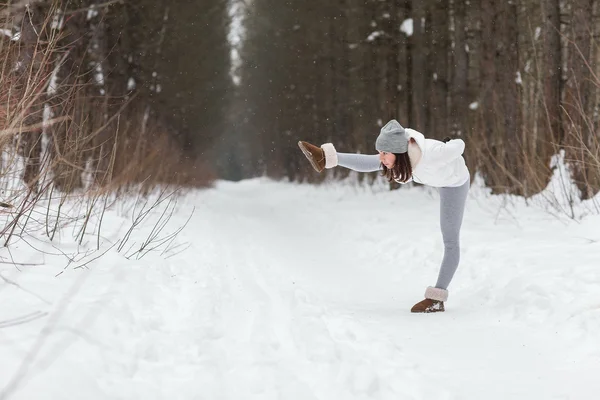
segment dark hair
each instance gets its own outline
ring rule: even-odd
[[[394,153],[396,159],[393,168],[389,169],[384,165],[382,163],[382,175],[386,177],[390,183],[394,181],[397,181],[405,183],[412,177],[412,167],[408,156],[408,152],[403,153]]]

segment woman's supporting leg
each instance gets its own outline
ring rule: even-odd
[[[342,166],[358,172],[372,172],[377,171],[381,169],[381,163],[378,155],[370,155],[347,153],[337,153],[338,162],[337,166]]]
[[[447,290],[448,287],[457,269],[460,259],[460,231],[462,223],[466,201],[470,185],[470,181],[468,181],[460,187],[446,187],[440,188],[440,223],[444,245],[444,255],[436,285],[436,288]]]

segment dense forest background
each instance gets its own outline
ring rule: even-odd
[[[600,0],[519,0],[500,2],[489,0],[292,0],[190,0],[54,1],[11,1],[1,9],[4,23],[0,49],[3,55],[0,111],[4,145],[14,145],[25,159],[21,178],[35,190],[49,171],[56,186],[69,191],[82,186],[87,175],[99,186],[120,187],[136,182],[165,182],[199,186],[218,178],[237,180],[257,176],[317,181],[324,177],[313,172],[296,145],[298,140],[335,143],[338,151],[372,153],[379,128],[392,117],[434,139],[449,135],[463,138],[467,144],[465,157],[472,172],[478,172],[494,191],[530,196],[547,186],[557,154],[563,154],[583,199],[600,191],[599,71]],[[349,171],[335,168],[329,175],[344,177]]]

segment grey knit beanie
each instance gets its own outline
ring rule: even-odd
[[[391,153],[406,153],[408,150],[408,139],[405,134],[405,129],[395,120],[390,120],[386,125],[381,128],[380,133],[376,140],[376,150]]]

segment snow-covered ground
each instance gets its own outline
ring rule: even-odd
[[[462,233],[462,261],[451,287],[446,313],[419,315],[408,312],[413,304],[421,300],[426,286],[435,283],[443,246],[438,226],[438,198],[437,191],[416,186],[392,192],[342,184],[315,186],[256,179],[237,183],[220,182],[213,188],[194,192],[181,199],[167,231],[182,226],[196,207],[189,224],[176,240],[183,252],[151,253],[139,260],[128,260],[114,248],[82,268],[73,268],[96,256],[91,254],[69,264],[63,252],[71,255],[77,248],[69,230],[51,247],[42,232],[10,247],[14,262],[42,265],[11,265],[6,248],[0,253],[0,399],[282,399],[286,400],[413,399],[439,400],[462,399],[598,399],[600,387],[600,216],[589,216],[577,223],[502,197],[491,197],[475,186],[469,198]],[[105,248],[127,229],[127,216],[117,210],[106,214],[101,247]],[[131,240],[140,243],[152,229],[151,222],[135,232]],[[97,239],[91,235],[80,251],[94,248]],[[40,255],[31,245],[53,254]]]

